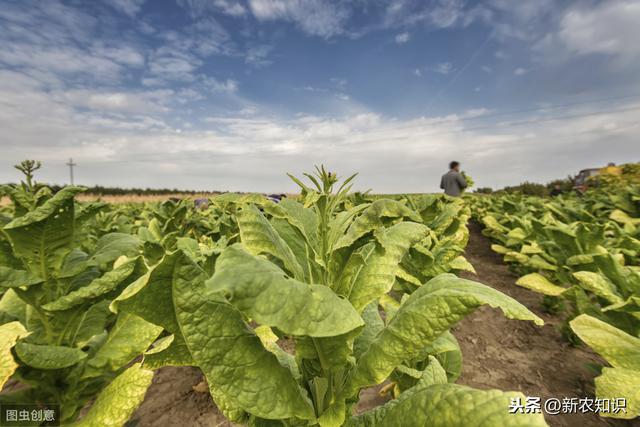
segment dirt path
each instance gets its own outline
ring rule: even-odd
[[[601,359],[586,347],[572,347],[563,339],[559,330],[561,326],[559,316],[546,314],[542,310],[542,296],[515,285],[516,276],[502,263],[501,256],[490,250],[490,241],[481,234],[478,224],[470,224],[471,237],[465,255],[477,270],[477,275],[467,274],[462,276],[491,286],[514,298],[545,320],[544,327],[537,327],[533,323],[506,319],[498,309],[482,308],[462,321],[453,331],[463,350],[463,373],[458,383],[482,389],[492,388],[522,391],[526,396],[553,397],[557,398],[593,396],[593,372],[586,366],[591,363],[602,364]],[[579,426],[583,427],[615,425],[631,426],[632,422],[622,422],[615,420],[606,420],[594,414],[573,414],[567,415],[545,416],[550,426]]]

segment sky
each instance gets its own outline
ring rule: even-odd
[[[69,183],[68,158],[74,158],[76,184],[206,190],[283,192],[297,189],[285,173],[301,174],[319,163],[343,176],[358,172],[355,189],[379,192],[438,192],[439,180],[450,160],[457,160],[479,186],[501,187],[527,181],[546,182],[611,162],[640,161],[640,0],[485,0],[337,0],[2,0],[0,7],[0,182],[16,182],[20,174],[11,166],[26,158],[43,161],[38,180],[60,184]]]

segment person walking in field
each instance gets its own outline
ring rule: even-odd
[[[441,181],[440,188],[444,190],[445,194],[455,197],[459,197],[464,189],[468,186],[467,182],[463,175],[460,172],[460,164],[456,161],[452,161],[449,165],[449,171],[442,176]]]

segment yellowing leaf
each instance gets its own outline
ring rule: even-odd
[[[0,326],[0,389],[13,373],[18,366],[11,353],[11,349],[19,338],[25,336],[27,332],[20,322],[15,321],[1,325]]]
[[[538,273],[532,273],[519,278],[516,282],[517,285],[524,287],[533,291],[547,295],[554,296],[559,296],[567,289],[556,285],[551,282],[545,277]]]
[[[147,390],[153,378],[153,371],[141,369],[140,364],[135,364],[121,374],[102,391],[85,416],[77,422],[72,424],[73,427],[119,427],[123,426],[143,400]]]

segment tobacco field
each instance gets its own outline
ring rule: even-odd
[[[430,194],[381,196],[351,192],[356,175],[340,178],[321,167],[294,180],[301,192],[278,202],[258,194],[223,194],[209,198],[208,205],[197,209],[190,200],[113,204],[76,201],[83,188],[68,186],[55,193],[34,178],[38,163],[22,162],[23,182],[0,189],[12,202],[0,208],[0,403],[59,404],[62,425],[94,426],[153,425],[136,415],[158,373],[175,368],[196,370],[202,379],[200,392],[228,425],[269,426],[554,426],[554,420],[541,414],[509,411],[511,401],[526,398],[522,390],[472,387],[459,382],[471,353],[463,352],[457,326],[479,309],[490,319],[520,324],[534,335],[545,326],[541,315],[513,297],[480,281],[466,253],[471,223],[478,224],[514,277],[514,289],[520,287],[539,300],[546,319],[555,319],[566,346],[578,346],[596,360],[588,386],[597,398],[626,398],[626,411],[595,415],[591,425],[630,425],[640,412],[640,183],[628,181],[605,182],[581,196],[567,194],[551,199],[514,194],[470,195],[458,198]],[[362,409],[362,402],[371,391],[385,398]],[[491,322],[481,325],[491,335]]]

